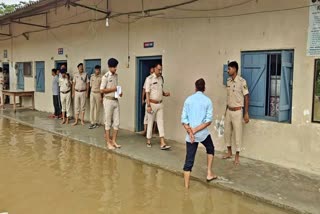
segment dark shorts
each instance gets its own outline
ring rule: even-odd
[[[195,143],[192,143],[186,142],[186,158],[185,163],[183,169],[185,171],[192,171],[192,170],[194,163],[195,157],[199,143],[193,142]],[[212,135],[208,135],[208,137],[202,142],[201,142],[205,147],[208,155],[209,154],[214,155],[215,151],[215,150],[211,136]]]

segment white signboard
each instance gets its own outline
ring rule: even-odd
[[[310,0],[309,17],[309,26],[308,35],[307,54],[309,56],[320,56],[320,2],[317,0]]]

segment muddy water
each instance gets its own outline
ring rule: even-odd
[[[193,181],[191,190],[187,191],[183,188],[183,178],[170,173],[126,158],[111,154],[104,150],[92,147],[39,130],[18,124],[0,117],[0,213],[6,211],[10,214],[65,214],[128,213],[132,214],[139,213],[171,213],[180,214],[202,213],[233,214],[270,213],[275,214],[286,213],[276,208],[231,193],[208,187],[201,183]]]

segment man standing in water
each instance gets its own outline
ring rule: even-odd
[[[249,115],[248,111],[249,107],[249,93],[247,84],[245,79],[244,79],[238,75],[238,69],[239,67],[237,62],[233,61],[228,64],[228,73],[230,77],[227,82],[227,102],[225,122],[225,132],[224,134],[225,142],[227,146],[228,152],[222,159],[227,159],[232,158],[232,148],[231,144],[233,136],[235,137],[236,151],[235,159],[234,163],[239,166],[240,162],[240,153],[242,142],[243,118],[245,123],[249,123]],[[243,112],[243,106],[244,108],[244,115]]]
[[[195,86],[196,93],[186,99],[183,109],[181,119],[182,124],[187,132],[186,139],[186,158],[185,163],[183,168],[184,172],[185,187],[189,188],[190,179],[190,175],[194,164],[195,157],[199,143],[201,143],[205,146],[207,153],[207,183],[218,178],[212,171],[212,167],[214,156],[215,149],[208,128],[211,124],[213,119],[213,108],[211,100],[204,94],[205,88],[205,83],[204,79],[200,79],[196,81]]]

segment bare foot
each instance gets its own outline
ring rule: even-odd
[[[232,154],[228,154],[230,153],[223,155],[222,159],[231,159],[232,158]]]
[[[208,174],[206,180],[207,178],[208,183],[209,182],[213,180],[215,180],[219,177],[217,175],[213,174]]]
[[[110,150],[114,150],[115,148],[112,144],[108,143],[107,144],[107,148]]]
[[[82,120],[81,123],[83,127],[85,124]]]
[[[120,145],[115,142],[114,141],[112,145],[116,148],[121,148],[121,145]]]
[[[65,124],[66,122],[64,119],[61,123],[61,124]]]
[[[77,121],[73,123],[72,126],[76,126],[78,123],[78,121]]]
[[[237,154],[235,157],[234,165],[235,164],[236,165],[240,165],[240,156]]]

